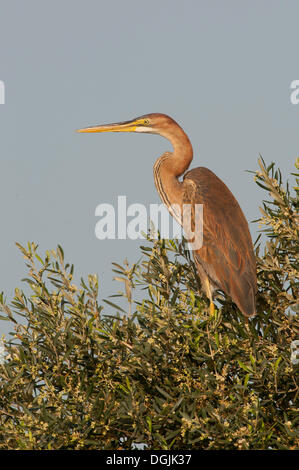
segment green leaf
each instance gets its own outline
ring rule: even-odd
[[[117,310],[118,310],[124,313],[127,313],[124,309],[112,302],[106,299],[103,299],[103,301]]]
[[[254,372],[251,368],[246,365],[238,359],[237,361],[240,367],[245,370],[245,371],[250,373],[253,374]]]

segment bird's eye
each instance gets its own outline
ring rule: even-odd
[[[149,124],[149,120],[145,119],[144,122],[144,124],[148,125]]]

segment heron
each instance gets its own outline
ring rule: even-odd
[[[153,113],[138,117],[132,120],[77,129],[81,133],[116,132],[133,132],[158,134],[168,140],[173,148],[172,152],[167,151],[156,160],[153,168],[155,185],[161,199],[173,216],[177,216],[172,207],[182,207],[185,203],[191,206],[202,205],[203,209],[203,241],[200,248],[192,250],[193,257],[202,288],[210,302],[210,313],[213,314],[215,310],[214,299],[219,291],[229,296],[246,318],[256,316],[256,293],[257,289],[256,270],[256,261],[248,223],[240,206],[232,193],[221,179],[210,170],[204,167],[200,167],[187,171],[193,158],[193,150],[190,140],[181,126],[170,116],[160,113]],[[195,213],[191,211],[191,220]]]

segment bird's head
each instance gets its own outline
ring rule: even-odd
[[[120,122],[116,123],[100,125],[84,128],[77,130],[77,132],[84,133],[111,132],[131,132],[156,133],[161,135],[165,135],[170,127],[174,126],[179,127],[177,123],[173,119],[168,116],[164,114],[158,113],[153,113],[151,114],[144,115],[129,121]]]

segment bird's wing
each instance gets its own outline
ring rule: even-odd
[[[251,236],[246,219],[238,203],[226,185],[212,172],[206,168],[200,167],[186,173],[183,183],[183,203],[192,205],[203,204],[203,242],[202,247],[193,251],[195,262],[199,263],[213,283],[231,297],[245,315],[249,316],[255,314],[256,272],[256,265]]]

